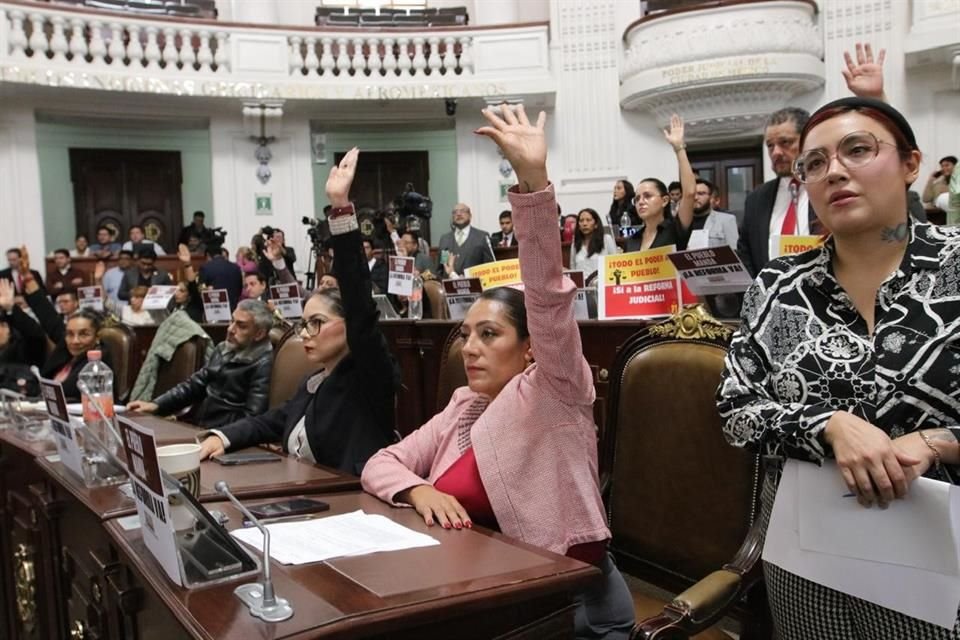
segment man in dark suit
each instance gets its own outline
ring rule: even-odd
[[[748,195],[745,202],[743,225],[739,236],[738,251],[751,276],[756,276],[770,260],[769,242],[771,236],[784,235],[813,235],[819,232],[817,221],[806,194],[805,187],[794,178],[792,173],[794,161],[799,154],[799,140],[800,132],[809,118],[809,112],[798,108],[786,108],[773,113],[768,119],[765,129],[765,143],[776,178],[763,184]]]
[[[137,268],[128,270],[125,274],[118,293],[118,299],[129,302],[131,291],[139,286],[172,285],[172,279],[166,271],[155,267],[156,255],[150,246],[142,249],[137,262]]]
[[[9,267],[0,271],[0,279],[12,281],[13,283],[17,297],[23,296],[23,283],[20,275],[19,268],[22,255],[20,248],[13,247],[7,250],[6,255]],[[43,284],[43,277],[35,270],[31,269],[31,273],[41,289],[45,291]]]
[[[210,259],[200,267],[199,273],[200,283],[214,289],[227,290],[231,312],[236,309],[243,289],[243,272],[239,266],[223,257],[221,243],[211,242],[205,246],[205,251]]]
[[[372,239],[368,238],[362,239],[363,249],[367,265],[371,275],[371,281],[377,288],[376,293],[385,294],[387,291],[389,272],[386,262],[381,258],[376,257]]]
[[[491,235],[492,246],[501,247],[517,246],[517,240],[513,230],[512,213],[510,210],[503,210],[499,217],[499,223],[501,230]]]
[[[453,256],[453,273],[461,275],[470,267],[490,262],[495,260],[492,249],[489,235],[485,232],[471,226],[472,214],[470,208],[465,204],[459,203],[453,208],[451,225],[452,231],[442,236],[438,244],[439,254],[437,272],[447,277],[452,275],[443,259],[448,256]]]

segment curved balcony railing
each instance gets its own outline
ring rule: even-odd
[[[390,98],[453,97],[460,95],[506,95],[552,91],[546,23],[472,28],[435,28],[417,31],[354,29],[331,30],[224,23],[219,21],[131,15],[16,0],[0,1],[0,77],[3,81],[116,90],[164,93],[322,99],[345,97],[327,89],[350,87],[373,88],[369,96],[350,94],[347,98],[384,97],[375,87],[416,86],[419,91],[391,91]],[[437,82],[444,84],[444,92],[430,90]]]
[[[643,17],[628,26],[624,34],[625,51],[621,66],[621,106],[626,109],[648,109],[662,122],[667,122],[672,112],[682,113],[689,123],[694,138],[727,137],[735,133],[754,134],[768,113],[783,106],[788,99],[824,84],[823,38],[816,22],[817,4],[812,0],[710,0],[702,4]]]

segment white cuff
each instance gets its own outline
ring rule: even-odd
[[[328,218],[328,224],[332,235],[342,235],[359,229],[359,227],[356,215],[343,215],[330,218]]]

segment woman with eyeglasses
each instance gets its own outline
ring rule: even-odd
[[[207,433],[211,435],[202,441],[202,457],[217,456],[227,451],[270,442],[279,442],[287,453],[358,476],[369,457],[394,440],[394,408],[399,372],[378,325],[378,312],[371,295],[370,275],[362,251],[361,236],[355,214],[347,196],[354,176],[359,151],[354,147],[331,171],[326,186],[327,197],[333,207],[328,217],[332,235],[330,241],[337,255],[336,272],[340,287],[315,291],[308,299],[296,331],[301,338],[307,360],[316,365],[317,370],[303,381],[292,399],[260,416],[248,418]],[[273,376],[285,374],[274,368]]]
[[[696,186],[696,178],[686,153],[683,120],[675,113],[671,118],[670,126],[664,131],[664,136],[676,154],[682,192],[676,216],[669,215],[671,201],[667,187],[661,180],[654,178],[645,178],[636,185],[634,201],[636,211],[640,219],[640,228],[637,234],[627,240],[627,251],[645,250],[673,245],[679,250],[684,250],[689,239],[694,212],[694,202]]]
[[[960,235],[956,230],[915,222],[908,214],[907,189],[918,177],[921,158],[913,131],[901,114],[884,102],[866,98],[844,98],[820,108],[802,130],[794,174],[806,187],[812,205],[829,236],[821,247],[770,262],[744,297],[742,326],[733,339],[717,398],[727,440],[736,446],[757,449],[772,455],[817,463],[833,459],[839,471],[838,487],[845,487],[863,507],[885,507],[908,494],[919,475],[953,481],[960,458],[957,436],[960,419],[960,350],[955,348],[960,326]],[[960,638],[960,624],[950,631],[820,585],[765,562],[765,579],[778,635],[785,640],[819,638],[875,639],[880,638]],[[768,522],[780,474],[769,475],[762,492],[762,522]]]
[[[634,620],[633,603],[625,583],[606,548],[611,536],[598,485],[596,430],[593,417],[594,388],[573,313],[575,287],[562,274],[556,199],[546,171],[545,114],[541,112],[535,125],[529,122],[523,107],[500,106],[500,116],[488,108],[482,112],[489,124],[476,132],[493,139],[514,169],[520,183],[508,193],[518,238],[524,292],[507,287],[488,289],[470,308],[460,328],[467,385],[456,390],[445,409],[400,442],[374,455],[361,476],[364,489],[392,505],[413,507],[427,523],[451,530],[470,529],[475,522],[532,545],[597,565],[604,577],[574,596],[576,638],[627,639]]]

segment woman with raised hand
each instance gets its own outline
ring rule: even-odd
[[[884,102],[866,98],[843,98],[818,109],[800,132],[800,150],[793,173],[806,187],[811,206],[830,235],[821,247],[768,263],[744,298],[741,329],[734,335],[717,398],[727,440],[736,446],[760,450],[769,455],[819,463],[832,458],[839,472],[837,480],[865,507],[885,507],[906,495],[919,475],[952,481],[959,461],[960,390],[956,375],[960,362],[956,339],[960,332],[960,230],[914,222],[908,214],[907,191],[918,175],[921,157],[913,131],[901,114]],[[948,630],[842,593],[765,562],[766,587],[779,637],[785,640],[909,638],[913,640],[960,638],[960,623]],[[764,482],[761,521],[769,521],[779,474]],[[901,588],[891,579],[889,590]]]
[[[641,229],[628,243],[628,251],[645,250],[674,245],[677,250],[685,250],[693,220],[696,188],[696,178],[686,153],[683,119],[675,113],[671,118],[670,126],[664,132],[664,136],[673,149],[677,157],[682,193],[676,216],[667,215],[670,209],[670,199],[667,187],[662,181],[656,178],[645,178],[636,185],[634,203],[639,216]]]
[[[394,407],[400,375],[378,323],[378,312],[371,295],[370,273],[362,253],[361,235],[353,206],[348,199],[359,152],[355,147],[331,171],[326,184],[327,197],[333,207],[328,218],[332,235],[330,241],[337,254],[336,272],[340,287],[316,291],[307,299],[297,331],[302,339],[306,357],[318,370],[303,381],[292,399],[260,416],[247,418],[217,430],[201,442],[203,457],[220,455],[229,449],[238,449],[268,442],[280,442],[287,453],[358,476],[370,456],[394,440]],[[275,367],[273,375],[286,375]]]
[[[596,429],[593,419],[594,387],[573,312],[575,286],[563,277],[555,195],[546,173],[545,113],[532,126],[520,105],[515,110],[503,104],[498,115],[490,108],[482,111],[489,124],[475,132],[493,139],[514,168],[520,182],[509,193],[518,240],[524,292],[510,288],[488,289],[469,310],[461,326],[462,352],[469,386],[457,389],[445,409],[402,441],[372,456],[361,478],[365,490],[396,506],[412,506],[428,522],[449,529],[469,528],[475,522],[531,544],[595,564],[603,570],[604,580],[576,596],[576,629],[578,638],[627,638],[633,622],[632,599],[606,548],[610,535],[598,485]]]

